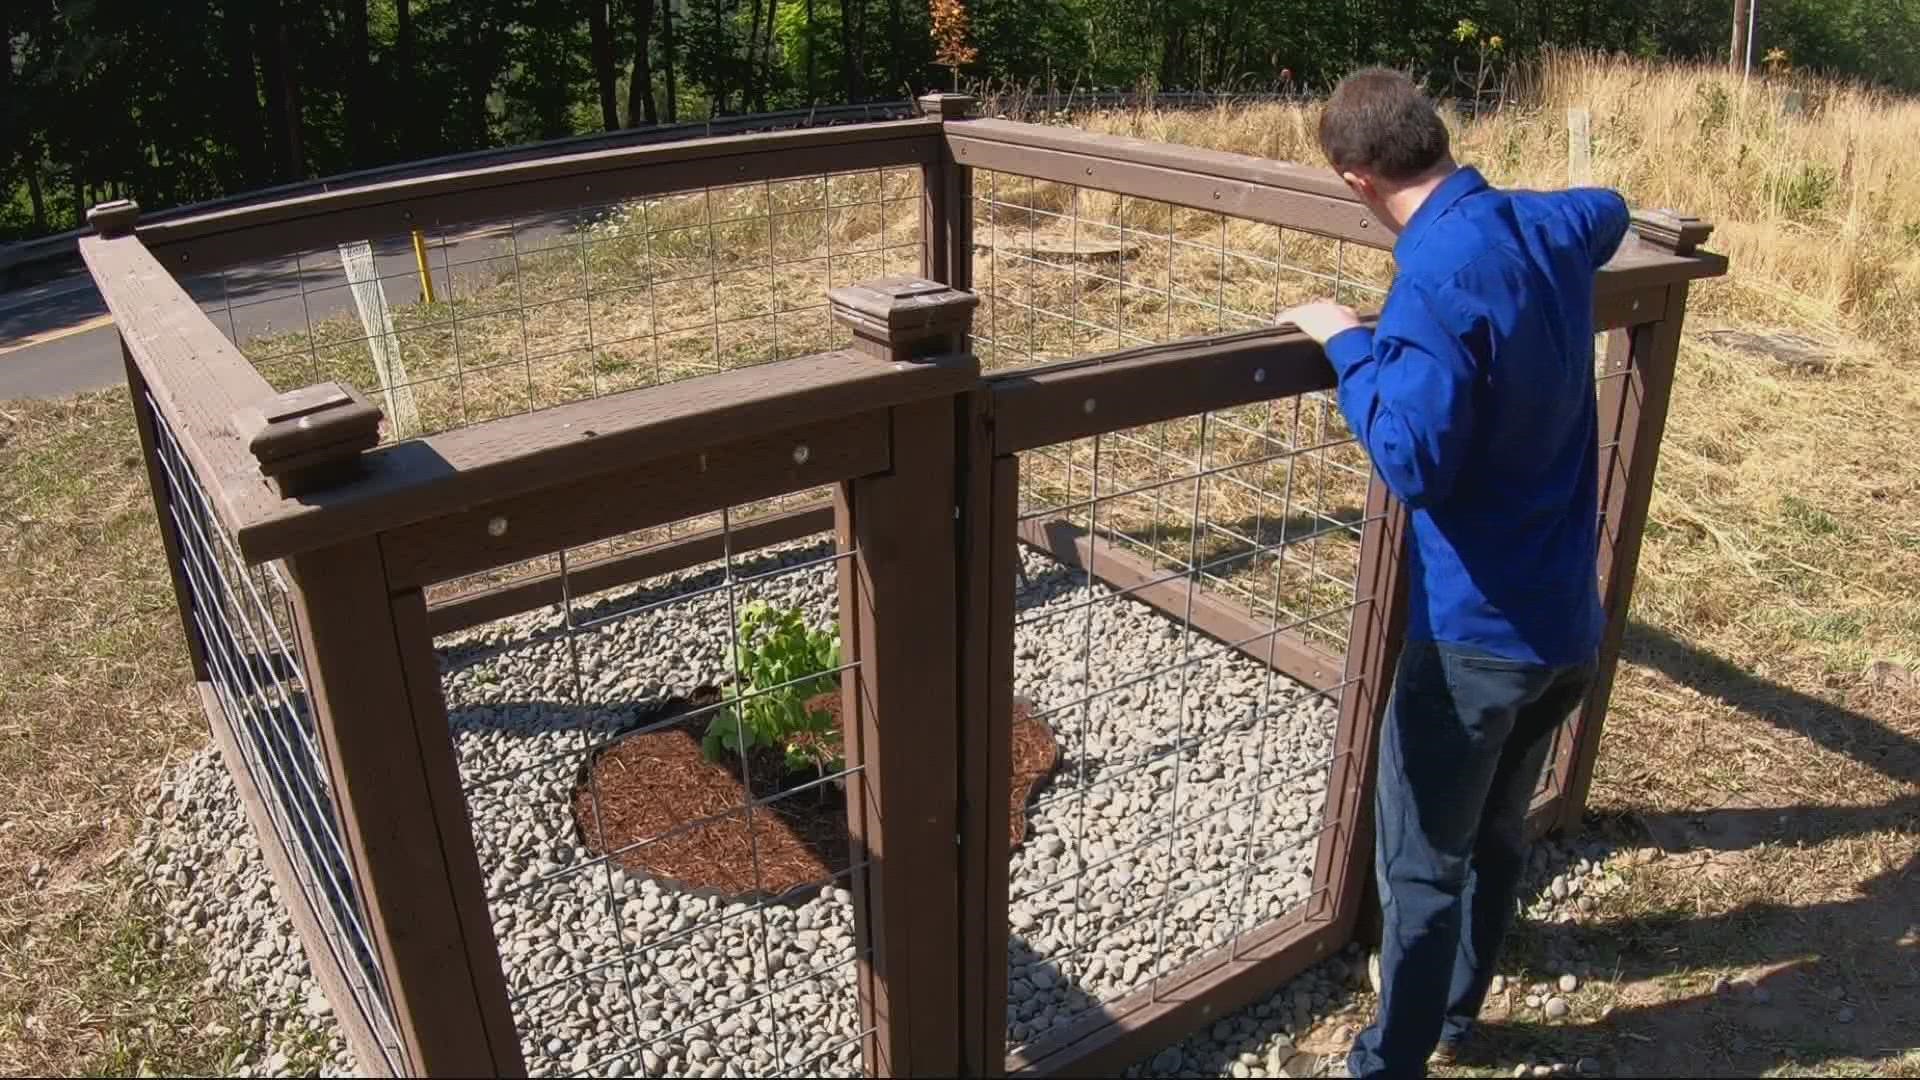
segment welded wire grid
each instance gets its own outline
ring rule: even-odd
[[[1323,815],[1330,775],[1343,765],[1333,747],[1341,668],[1357,597],[1358,560],[1369,468],[1330,395],[1310,393],[1033,450],[1021,456],[1021,522],[1027,534],[1074,538],[1077,566],[1026,552],[1016,628],[1016,688],[1061,746],[1059,771],[1028,807],[1030,838],[1012,857],[1008,1045],[1043,1051],[1050,1036],[1131,994],[1163,992],[1181,967],[1220,949],[1240,950],[1251,932],[1332,899],[1315,891],[1314,862],[1320,837],[1340,824]],[[1377,307],[1392,274],[1385,254],[1317,236],[1083,188],[976,172],[975,349],[993,370],[1272,324],[1276,312],[1307,299],[1335,298],[1363,309]],[[1284,648],[1323,660],[1325,691],[1283,677],[1266,659]]]
[[[579,552],[556,553],[564,593],[560,604],[445,638],[440,644],[452,731],[515,1018],[532,1075],[851,1075],[863,1073],[862,1042],[872,1031],[861,1018],[855,972],[866,953],[854,938],[853,893],[865,862],[847,841],[844,789],[863,782],[863,768],[829,753],[798,767],[774,753],[708,743],[716,731],[736,732],[759,706],[813,710],[859,667],[841,660],[774,671],[751,657],[774,654],[763,632],[745,626],[761,604],[792,613],[813,633],[837,633],[837,573],[852,554],[823,537],[745,553],[732,547],[733,509],[716,515],[728,544],[720,561],[587,596],[571,588]]]
[[[1162,992],[1181,967],[1219,949],[1237,950],[1263,925],[1333,899],[1315,888],[1314,862],[1320,837],[1340,825],[1323,814],[1331,776],[1344,765],[1333,746],[1345,645],[1354,610],[1367,474],[1336,452],[1351,446],[1310,401],[1302,398],[1116,432],[1023,456],[1020,518],[1027,532],[1077,539],[1074,563],[1027,552],[1016,617],[1016,688],[1061,746],[1059,772],[1027,809],[1032,839],[1012,857],[1009,1045],[1044,1046],[1048,1035],[1130,994]],[[1287,649],[1324,659],[1322,691],[1292,680],[1265,661]],[[1206,610],[1237,612],[1237,621],[1207,621]]]
[[[1386,252],[1339,240],[1145,199],[978,169],[975,174],[975,285],[982,299],[973,324],[974,347],[988,370],[1270,325],[1279,310],[1307,300],[1336,299],[1364,310],[1376,308],[1392,278],[1392,263]]]
[[[407,438],[620,391],[842,347],[850,339],[829,318],[828,289],[884,276],[919,273],[922,253],[920,169],[908,166],[709,188],[422,234],[435,298],[427,303],[410,234],[373,238],[371,261],[337,249],[311,251],[193,281],[189,287],[211,317],[279,391],[329,380],[352,383],[387,413],[386,439]]]
[[[258,838],[284,854],[324,940],[306,942],[310,962],[335,967],[352,993],[353,1001],[333,1003],[337,1010],[356,1009],[373,1035],[389,1072],[403,1072],[402,1052],[381,965],[370,935],[348,852],[337,822],[323,749],[316,734],[307,687],[305,659],[293,627],[289,590],[277,563],[248,566],[215,515],[206,492],[159,409],[149,395],[140,405],[148,410],[156,435],[155,453],[162,467],[169,528],[177,541],[192,625],[220,711],[212,720],[227,727],[271,820],[272,835]]]

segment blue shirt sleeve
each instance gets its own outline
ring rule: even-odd
[[[1396,287],[1375,331],[1356,327],[1329,340],[1325,349],[1338,377],[1341,412],[1391,491],[1405,503],[1416,508],[1443,500],[1451,493],[1472,435],[1478,365],[1467,339],[1484,333],[1485,324],[1469,296],[1454,288],[1437,297],[1426,287],[1404,278]]]
[[[1597,270],[1611,259],[1624,239],[1631,223],[1630,209],[1624,198],[1616,191],[1596,188],[1579,188],[1566,191],[1568,214],[1578,235],[1584,239],[1592,267]]]

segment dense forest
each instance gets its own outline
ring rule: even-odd
[[[122,194],[159,207],[392,161],[618,127],[840,102],[899,98],[960,79],[971,85],[1189,89],[1321,89],[1354,65],[1376,61],[1415,68],[1443,93],[1457,93],[1546,44],[1692,59],[1726,56],[1731,14],[1729,0],[980,0],[936,0],[936,8],[964,9],[965,39],[938,56],[927,0],[165,0],[0,0],[0,25],[11,59],[0,71],[0,240],[73,228],[87,204]],[[1908,89],[1920,88],[1920,0],[1760,0],[1755,55]],[[969,59],[951,71],[940,60]]]

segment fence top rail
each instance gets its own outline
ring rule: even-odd
[[[286,497],[265,478],[245,424],[280,397],[137,238],[125,233],[84,237],[80,248],[122,336],[123,345],[209,496],[220,521],[249,561],[266,561],[470,509],[486,503],[672,456],[681,457],[759,434],[832,421],[933,396],[951,395],[975,384],[977,367],[968,356],[895,364],[852,350],[829,352],[566,404],[383,447],[359,455],[360,475],[310,493]]]
[[[1005,454],[1227,408],[1333,388],[1336,379],[1321,347],[1296,328],[1273,327],[1173,341],[988,374],[983,377],[995,395],[994,453]]]
[[[916,103],[905,99],[717,117],[667,124],[648,124],[502,147],[456,152],[280,184],[163,209],[149,210],[151,223],[246,207],[299,194],[319,193],[448,170],[460,166],[503,163],[607,147],[649,145],[771,129],[894,119],[916,115]],[[64,232],[0,245],[0,271],[74,255],[79,239],[94,232],[89,225]]]
[[[545,212],[564,212],[641,196],[858,169],[923,164],[932,160],[940,119],[908,118],[622,146],[437,172],[274,199],[138,224],[138,235],[163,263],[180,273],[204,272],[256,258],[282,255],[326,243],[404,234],[411,229],[435,229]]]
[[[1270,187],[1327,197],[1365,211],[1348,187],[1330,170],[1248,155],[1065,127],[982,117],[955,126],[954,134],[970,139],[1059,151],[1093,159],[1134,162],[1178,169],[1203,178],[1239,179]]]
[[[233,419],[243,410],[271,399],[273,388],[133,234],[103,229],[101,233],[80,238],[79,250],[118,329],[124,349],[209,495],[215,511],[230,532],[262,515],[269,501],[277,501],[245,440],[238,433]]]
[[[1230,152],[1197,148],[1057,126],[981,117],[952,122],[945,129],[957,161],[963,165],[1143,198],[1312,232],[1388,250],[1394,239],[1332,170]],[[1636,213],[1635,231],[1601,273],[1595,289],[1603,295],[1725,274],[1725,258],[1696,248],[1712,227],[1667,211]]]

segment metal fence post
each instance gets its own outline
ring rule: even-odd
[[[843,687],[849,767],[849,826],[856,854],[856,935],[869,958],[860,976],[868,1069],[879,1076],[947,1076],[959,1074],[962,1055],[961,814],[957,752],[961,740],[960,663],[959,483],[955,446],[965,398],[948,396],[891,408],[891,469],[885,474],[843,484],[837,502],[840,540],[853,556],[839,563],[843,637],[858,665]],[[835,317],[854,331],[857,348],[878,363],[978,365],[964,350],[974,297],[931,281],[907,277],[838,289],[830,294]]]

